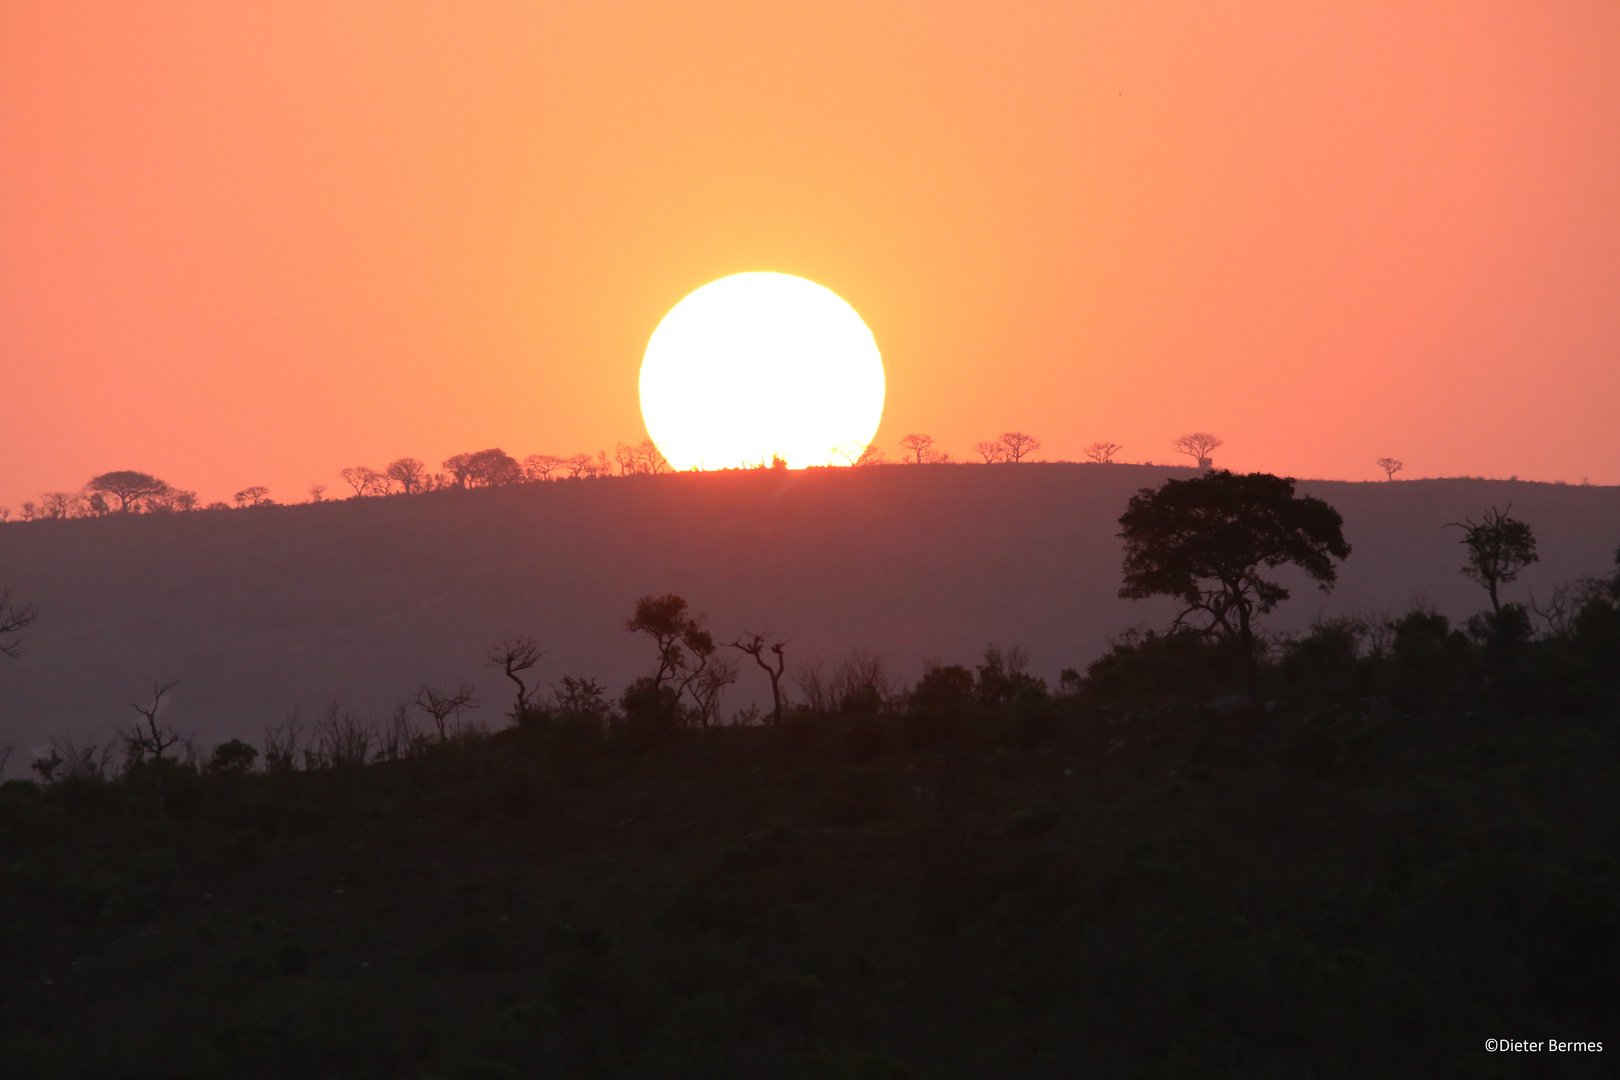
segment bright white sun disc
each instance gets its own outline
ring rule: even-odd
[[[727,276],[691,292],[666,315],[651,337],[640,372],[640,395],[645,428],[675,469],[757,466],[779,456],[791,467],[850,463],[875,435],[884,405],[885,381],[881,358],[872,333],[851,306],[831,291],[809,280],[785,274],[758,272]]]

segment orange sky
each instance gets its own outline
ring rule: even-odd
[[[1174,436],[1198,428],[1226,437],[1219,463],[1319,477],[1374,478],[1379,455],[1404,457],[1409,476],[1466,473],[1620,483],[1620,4],[1601,2],[1327,3],[608,2],[0,2],[0,371],[4,377],[0,505],[79,485],[96,471],[138,467],[214,499],[259,482],[287,501],[346,466],[500,445],[515,454],[593,450],[643,438],[636,391],[639,356],[659,317],[695,286],[737,270],[782,270],[827,284],[860,310],[884,351],[890,390],[880,443],[925,430],[954,452],[1013,426],[1043,437],[1046,457],[1077,458],[1097,438],[1125,443],[1125,459],[1168,461]]]

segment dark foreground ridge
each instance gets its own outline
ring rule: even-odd
[[[0,793],[0,1037],[7,1075],[21,1077],[1427,1077],[1527,1076],[1526,1055],[1486,1053],[1486,1038],[1603,1042],[1603,1051],[1539,1055],[1536,1076],[1611,1076],[1620,1007],[1620,724],[1620,640],[1609,601],[1597,600],[1568,632],[1534,641],[1473,638],[1420,610],[1362,640],[1363,627],[1339,622],[1270,649],[1259,672],[1262,706],[1235,695],[1234,666],[1220,648],[1189,637],[1134,637],[1053,692],[995,653],[975,670],[939,666],[904,693],[853,665],[829,680],[821,708],[797,708],[778,726],[680,728],[610,709],[585,688],[492,735],[407,739],[371,765],[346,759],[340,724],[319,736],[303,759],[278,742],[263,770],[245,745],[227,744],[201,769],[147,759],[110,778],[90,759],[57,763],[47,784],[11,780]]]

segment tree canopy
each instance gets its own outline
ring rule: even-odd
[[[96,476],[89,481],[85,489],[88,493],[111,495],[119,500],[118,510],[123,513],[132,510],[143,500],[153,499],[166,493],[170,489],[168,484],[152,475],[132,470],[117,470]]]
[[[1502,607],[1499,598],[1500,586],[1515,581],[1520,571],[1539,560],[1535,538],[1529,524],[1508,516],[1512,504],[1505,511],[1499,511],[1493,507],[1482,515],[1482,521],[1477,523],[1469,519],[1451,525],[1464,531],[1462,542],[1469,549],[1468,560],[1461,572],[1487,589],[1495,613],[1500,614]]]
[[[1263,576],[1260,570],[1292,563],[1328,592],[1336,581],[1335,559],[1345,560],[1352,550],[1342,535],[1342,516],[1323,500],[1295,494],[1294,480],[1265,473],[1237,474],[1224,470],[1185,480],[1168,479],[1159,489],[1141,488],[1120,519],[1126,550],[1121,598],[1143,598],[1160,595],[1176,597],[1183,606],[1176,619],[1175,629],[1191,629],[1239,644],[1246,662],[1253,660],[1253,617],[1270,611],[1291,594],[1284,586]],[[1206,618],[1204,626],[1188,626],[1188,619]]]

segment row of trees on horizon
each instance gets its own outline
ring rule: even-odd
[[[676,471],[649,438],[637,444],[617,443],[611,456],[607,450],[569,455],[533,454],[520,460],[498,447],[452,455],[435,470],[415,457],[401,457],[379,469],[359,464],[338,470],[347,491],[344,498],[408,495],[514,484],[661,474]],[[231,501],[202,502],[197,493],[138,470],[117,470],[94,476],[81,490],[47,492],[37,501],[25,501],[17,518],[22,521],[73,519],[127,513],[162,513],[243,509],[277,504],[266,485],[251,485],[233,494]],[[910,433],[899,440],[898,462],[892,462],[877,444],[840,448],[837,453],[851,466],[946,464],[957,460],[928,433]],[[983,464],[1020,464],[1043,460],[1033,456],[1043,447],[1040,439],[1022,431],[1011,431],[974,443],[973,452]],[[1175,439],[1171,447],[1202,471],[1214,469],[1213,453],[1225,440],[1206,432],[1194,432]],[[1099,464],[1117,463],[1124,444],[1100,440],[1084,448],[1087,461]],[[1406,466],[1391,456],[1375,462],[1390,481]],[[306,503],[329,501],[330,486],[317,482],[308,489]],[[750,465],[754,469],[787,468],[780,457]],[[0,523],[11,519],[11,508],[0,506]]]

